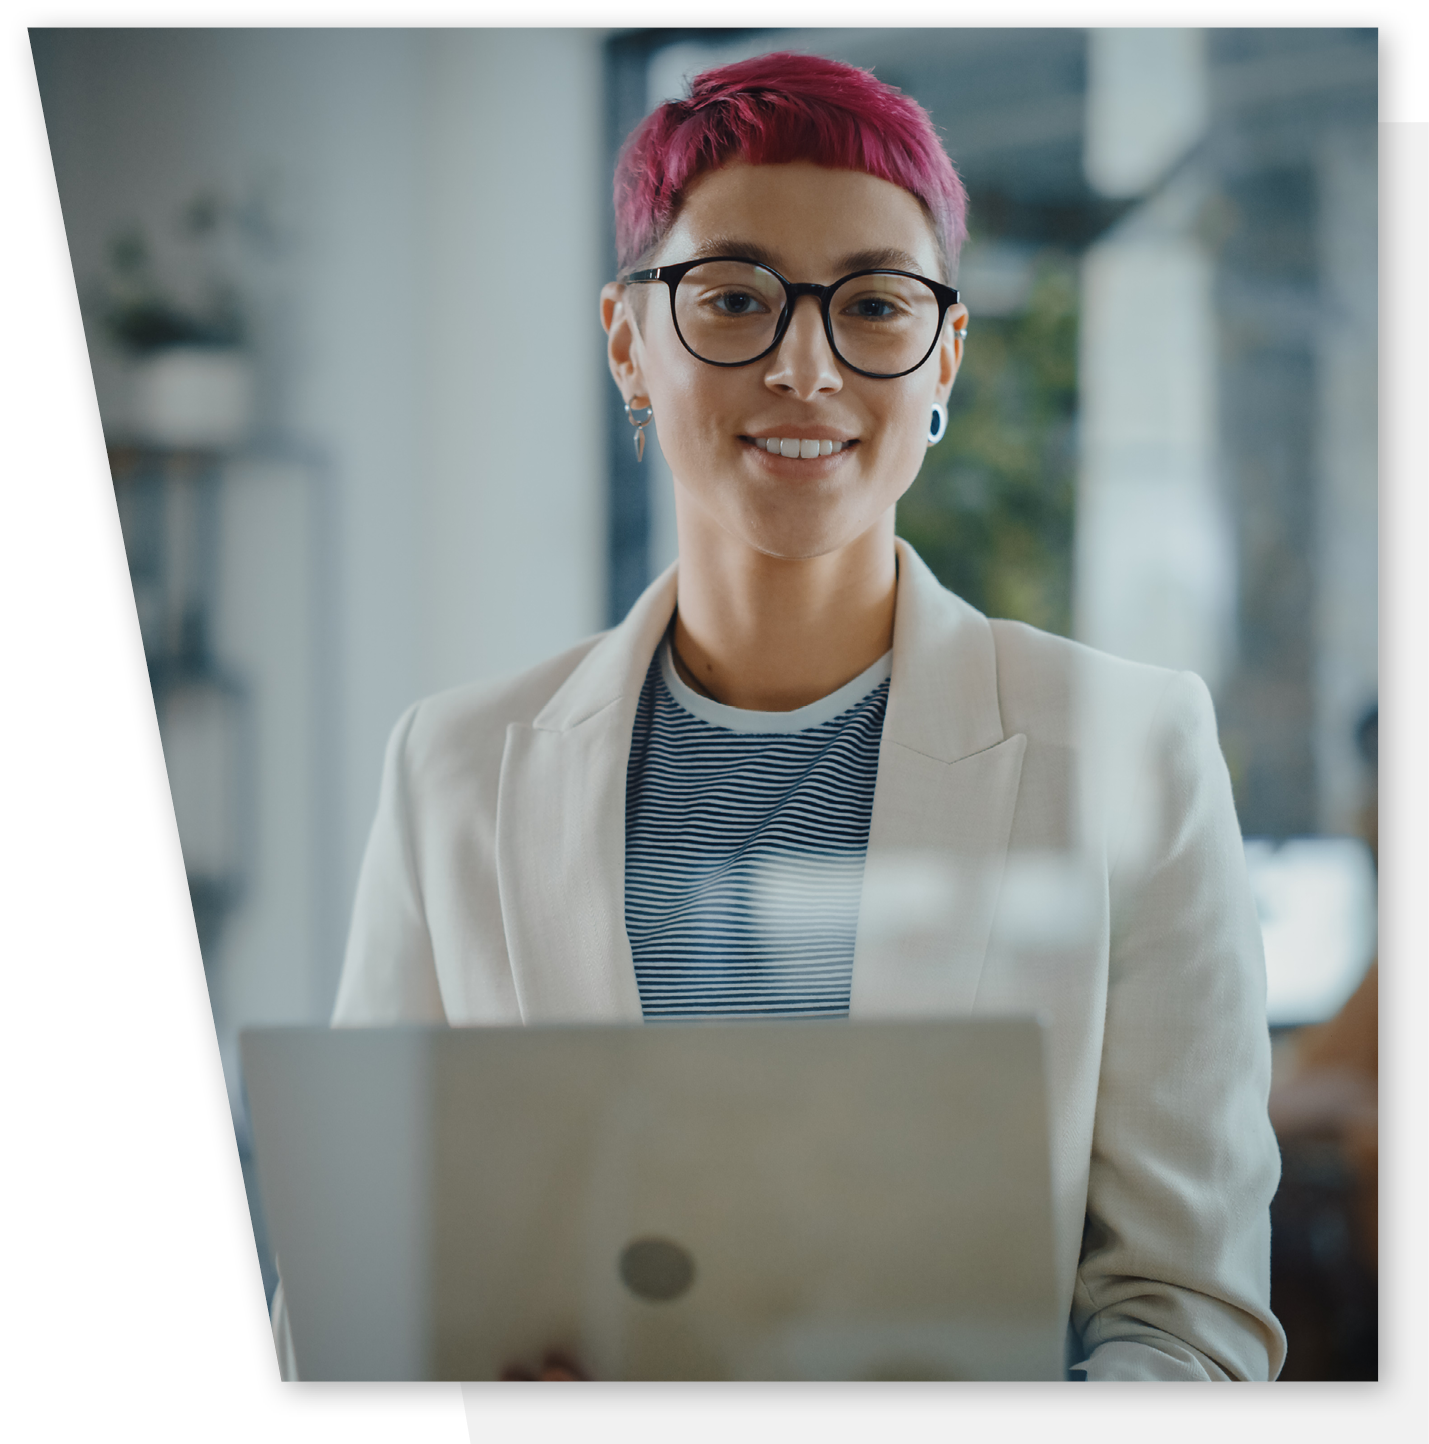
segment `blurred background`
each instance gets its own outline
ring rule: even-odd
[[[1372,30],[66,30],[30,34],[265,1283],[276,1281],[255,1188],[236,1038],[242,1026],[327,1019],[388,732],[406,704],[431,690],[520,669],[615,621],[675,552],[669,477],[655,446],[639,468],[604,360],[596,294],[614,272],[610,182],[615,153],[631,126],[702,68],[767,50],[807,50],[870,67],[928,108],[971,192],[971,234],[958,279],[972,322],[947,434],[899,509],[899,528],[949,586],[992,615],[1016,617],[1124,656],[1199,671],[1213,692],[1264,927],[1283,1179],[1274,1207],[1273,1303],[1291,1338],[1285,1378],[1374,1378],[1377,1371],[1377,474],[1377,34]]]

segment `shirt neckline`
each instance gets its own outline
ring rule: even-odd
[[[833,692],[803,707],[789,711],[762,711],[732,707],[701,695],[683,681],[674,667],[668,636],[661,641],[657,654],[664,684],[676,703],[685,711],[714,726],[741,733],[789,734],[824,725],[849,709],[891,676],[892,650],[888,651],[860,674]]]

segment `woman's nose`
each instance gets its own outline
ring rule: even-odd
[[[788,327],[778,347],[769,359],[765,380],[770,388],[806,400],[841,390],[843,383],[841,372],[824,330],[821,310],[817,297],[805,296],[796,301]]]

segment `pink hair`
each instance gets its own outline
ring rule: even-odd
[[[830,168],[861,171],[896,184],[919,198],[934,225],[948,281],[966,234],[967,194],[922,105],[866,70],[819,57],[784,52],[768,54],[703,72],[692,80],[689,98],[660,105],[637,126],[621,151],[615,174],[616,249],[620,270],[629,270],[658,244],[673,223],[684,191],[695,178],[736,159],[757,165],[806,161]]]

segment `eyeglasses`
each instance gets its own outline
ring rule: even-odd
[[[706,364],[729,367],[753,364],[776,349],[786,334],[797,299],[808,294],[819,299],[825,333],[836,358],[859,375],[888,380],[916,371],[935,350],[948,309],[958,302],[958,291],[915,273],[879,268],[854,272],[827,286],[790,282],[770,267],[744,257],[716,257],[633,272],[624,278],[627,284],[666,283],[676,331],[687,351]]]

